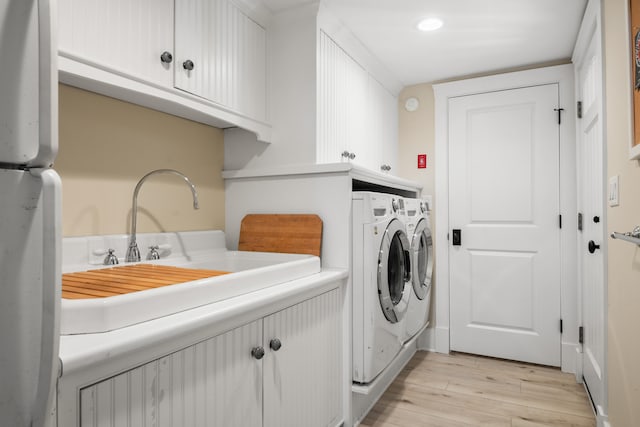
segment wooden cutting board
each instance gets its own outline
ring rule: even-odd
[[[211,277],[228,274],[228,272],[213,270],[179,268],[170,266],[147,264],[132,265],[80,272],[62,274],[62,297],[68,299],[78,299],[101,298],[119,295],[166,286]]]
[[[312,214],[249,214],[244,217],[241,224],[238,249],[242,251],[252,251],[286,253],[305,254],[320,256],[322,239],[322,221],[319,216]]]

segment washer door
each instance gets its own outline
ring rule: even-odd
[[[423,219],[418,222],[412,237],[411,247],[412,253],[412,282],[415,295],[421,300],[425,298],[428,293],[432,282],[433,264],[433,246],[431,230],[427,225],[427,221]]]
[[[394,219],[389,224],[382,239],[378,261],[378,293],[381,306],[385,316],[392,324],[401,321],[407,309],[408,298],[405,298],[411,278],[411,265],[410,244],[400,220]]]

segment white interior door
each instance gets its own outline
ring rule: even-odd
[[[449,102],[450,268],[450,339],[452,350],[556,366],[561,364],[560,306],[559,157],[559,130],[557,113],[559,92],[557,84],[544,85],[452,98]]]
[[[583,377],[599,415],[605,415],[605,339],[606,321],[605,310],[606,304],[604,259],[603,248],[595,248],[605,244],[604,207],[603,135],[602,122],[602,69],[601,58],[598,2],[590,2],[581,30],[574,57],[578,100],[582,105],[582,117],[577,121],[578,171],[578,209],[582,216],[582,228],[579,234],[579,268],[583,338]]]

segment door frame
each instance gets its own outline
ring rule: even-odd
[[[597,424],[599,426],[608,425],[608,353],[607,349],[608,337],[608,241],[607,234],[608,212],[605,194],[608,180],[607,175],[606,121],[605,101],[604,60],[603,54],[604,46],[602,27],[602,6],[600,0],[589,0],[583,18],[572,56],[572,62],[579,65],[583,62],[592,38],[597,38],[600,51],[601,80],[600,85],[600,108],[602,156],[602,187],[603,198],[602,215],[603,231],[601,238],[601,249],[603,256],[603,299],[602,303],[603,309],[603,340],[604,346],[602,372],[603,384],[601,405],[593,401]],[[582,288],[579,284],[579,295],[578,319],[581,325],[584,320]],[[577,360],[576,373],[576,378],[579,382],[583,382],[583,356]],[[585,251],[579,247],[578,252],[577,277],[582,284],[582,271],[580,257]],[[576,101],[580,100],[579,95],[580,83],[575,75],[575,81]],[[581,133],[580,123],[576,120],[576,136]],[[576,155],[576,159],[579,163],[583,158]],[[629,3],[624,2],[627,12]],[[584,243],[579,238],[579,245]]]
[[[449,246],[448,238],[449,228],[449,191],[448,102],[449,98],[517,88],[557,83],[559,87],[560,108],[564,108],[560,130],[560,213],[562,217],[561,242],[561,290],[560,297],[563,332],[561,338],[561,367],[563,371],[575,373],[580,347],[578,340],[577,230],[577,197],[575,116],[574,73],[572,64],[561,65],[475,78],[434,85],[435,107],[435,214],[437,225],[435,229],[435,332],[428,338],[427,347],[442,353],[448,353],[450,349],[449,329],[450,325],[450,309]]]

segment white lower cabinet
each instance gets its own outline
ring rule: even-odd
[[[84,388],[79,393],[80,427],[157,426],[178,427],[201,426],[262,426],[266,427],[335,426],[341,418],[341,376],[340,289],[335,289],[268,316],[188,347]]]

